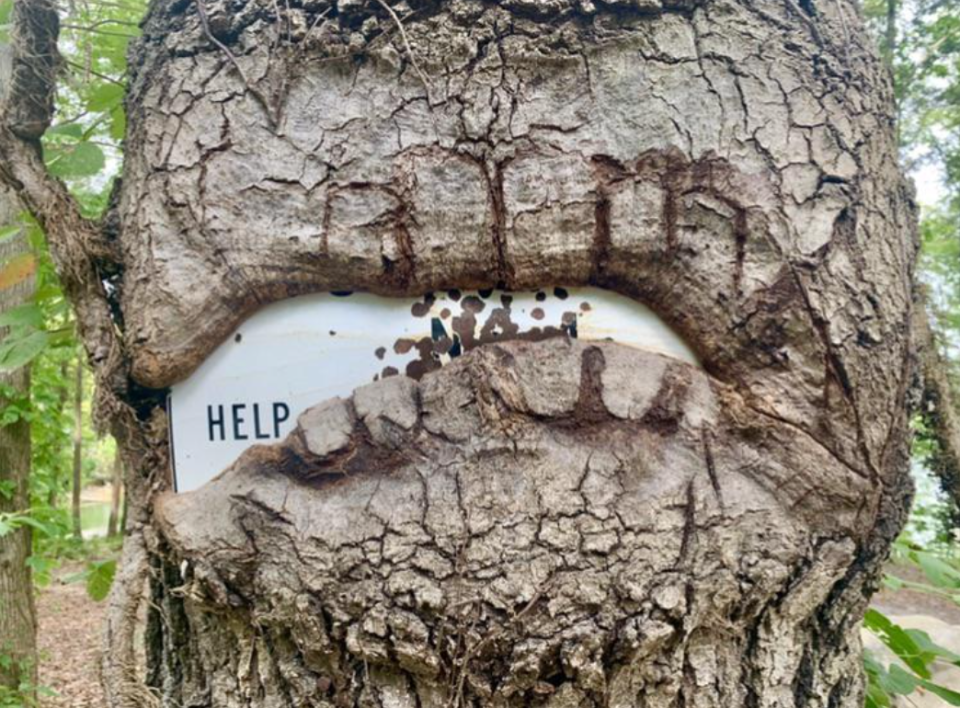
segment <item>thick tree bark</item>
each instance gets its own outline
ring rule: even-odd
[[[860,648],[855,634],[857,540],[871,481],[802,431],[754,408],[736,391],[688,365],[613,344],[589,345],[557,340],[538,344],[516,343],[484,347],[417,383],[396,377],[357,390],[352,400],[325,403],[301,417],[299,429],[280,447],[254,449],[225,475],[194,494],[163,497],[157,512],[164,538],[183,565],[165,580],[185,596],[161,594],[163,615],[189,634],[189,643],[167,634],[158,657],[157,685],[200,705],[466,705],[637,706],[826,705],[829,696],[852,707],[858,699]]]
[[[32,531],[28,525],[0,535],[0,659],[0,686],[16,690],[23,684],[36,685],[36,618],[31,570],[27,563],[32,551]],[[0,514],[23,512],[30,508],[29,481],[31,466],[31,435],[29,422],[22,418],[11,424],[0,426]],[[30,373],[28,365],[11,373],[0,373],[0,387],[12,390],[13,397],[25,400],[11,400],[0,389],[0,410],[10,404],[25,408],[30,394]],[[35,282],[31,271],[24,271],[24,277],[13,282],[0,284],[0,313],[28,302],[34,291]],[[5,187],[0,187],[0,224],[7,226],[16,224],[20,217],[21,207],[15,194]],[[25,234],[0,242],[0,269],[12,259],[31,255]],[[10,67],[10,53],[0,46],[0,96],[9,85]],[[0,342],[7,334],[7,328],[0,327]]]
[[[846,0],[642,0],[610,2],[460,0],[442,3],[155,0],[133,57],[123,188],[111,216],[99,227],[57,215],[64,196],[31,163],[16,111],[0,138],[21,156],[4,174],[28,187],[32,208],[44,215],[100,381],[100,401],[126,456],[132,518],[111,609],[104,680],[112,705],[259,706],[859,706],[863,698],[858,624],[909,501],[907,403],[913,379],[913,267],[917,248],[912,200],[897,168],[889,77],[865,37],[856,6]],[[610,343],[514,342],[480,348],[416,382],[396,377],[358,390],[348,401],[318,402],[284,444],[251,450],[217,479],[191,494],[169,494],[164,388],[187,376],[247,314],[268,302],[311,291],[368,290],[388,297],[451,288],[588,285],[609,288],[644,302],[687,338],[705,370]],[[134,624],[149,580],[148,691],[137,681]]]

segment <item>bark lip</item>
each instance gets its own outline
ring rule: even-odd
[[[416,382],[399,376],[362,387],[348,400],[332,399],[308,411],[284,443],[252,448],[220,476],[195,492],[159,496],[154,511],[169,563],[181,566],[182,578],[169,588],[201,643],[220,641],[202,629],[211,617],[229,613],[232,639],[218,650],[241,661],[252,623],[275,646],[297,646],[298,652],[274,654],[275,668],[255,677],[223,673],[222,665],[188,651],[180,659],[199,663],[209,705],[227,705],[230,692],[264,691],[290,696],[288,705],[337,704],[394,689],[401,705],[525,705],[567,694],[594,706],[629,688],[650,700],[673,701],[711,679],[720,706],[745,702],[744,675],[765,672],[754,690],[774,696],[809,657],[799,627],[815,618],[830,589],[846,572],[862,539],[861,499],[877,491],[813,440],[751,409],[736,392],[687,364],[619,344],[553,340],[484,345]],[[692,684],[641,689],[660,669],[699,676]],[[692,668],[699,646],[709,646],[728,668]],[[851,668],[858,659],[855,631],[839,637]],[[781,672],[766,663],[768,650],[789,645]],[[753,628],[751,639],[727,631],[732,621]],[[785,631],[768,634],[760,628],[775,620]]]

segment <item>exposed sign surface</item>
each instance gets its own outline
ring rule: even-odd
[[[281,440],[294,428],[299,413],[333,396],[348,397],[356,387],[387,376],[403,374],[419,379],[423,374],[482,344],[513,339],[537,340],[555,336],[615,341],[652,350],[696,364],[696,359],[685,343],[645,306],[609,291],[591,288],[566,290],[559,288],[537,292],[502,292],[498,291],[433,293],[415,301],[362,294],[319,294],[295,298],[268,306],[251,317],[186,380],[172,387],[169,402],[175,483],[178,491],[194,490],[217,475],[251,445]]]

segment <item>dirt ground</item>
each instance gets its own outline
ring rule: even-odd
[[[942,597],[919,591],[904,588],[894,591],[883,589],[873,597],[872,604],[887,615],[929,615],[953,625],[960,626],[960,607],[948,598]],[[923,583],[927,582],[922,572],[917,567],[888,564],[887,573],[907,581]],[[949,647],[954,651],[960,653],[960,647]]]
[[[57,695],[42,699],[41,704],[44,708],[102,708],[104,701],[98,678],[101,629],[106,607],[105,603],[96,603],[89,598],[83,583],[64,583],[63,579],[82,570],[83,563],[67,563],[60,568],[49,586],[40,590],[37,599],[39,630],[38,642],[41,656],[40,667],[40,685],[52,689]]]

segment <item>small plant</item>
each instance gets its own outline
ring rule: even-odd
[[[865,708],[884,708],[894,705],[895,696],[909,696],[922,690],[935,694],[950,705],[960,706],[960,693],[932,681],[932,669],[939,661],[960,667],[960,656],[949,650],[934,643],[926,632],[914,629],[905,629],[877,610],[870,608],[864,620],[864,626],[879,638],[884,645],[893,652],[903,665],[893,663],[885,667],[873,653],[867,650],[864,655],[864,664],[868,682]]]
[[[40,698],[57,696],[56,692],[47,686],[37,685],[24,679],[16,689],[0,685],[0,708],[40,708]],[[0,652],[0,668],[9,671],[18,661],[8,653]],[[20,673],[26,677],[32,674],[31,665],[27,662],[21,660],[19,663]]]
[[[876,609],[872,607],[865,615],[864,627],[871,631],[900,661],[886,666],[871,651],[865,651],[864,664],[868,683],[865,708],[884,708],[895,705],[896,696],[908,697],[923,691],[935,694],[949,705],[960,706],[960,693],[953,687],[942,686],[932,681],[933,671],[937,664],[960,666],[960,655],[933,642],[927,633],[916,629],[904,628]],[[892,558],[902,564],[909,564],[921,570],[927,582],[909,581],[889,573],[884,579],[885,586],[894,590],[907,588],[949,599],[960,606],[960,569],[954,560],[922,547],[902,537],[894,544]]]

